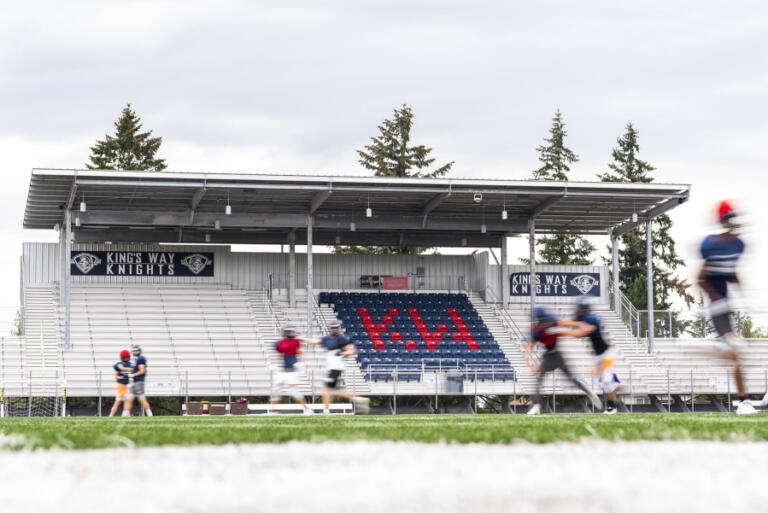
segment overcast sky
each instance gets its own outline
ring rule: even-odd
[[[687,278],[695,274],[697,241],[712,225],[713,204],[721,198],[736,198],[752,220],[745,235],[750,252],[745,263],[749,306],[768,311],[768,291],[760,264],[768,254],[765,193],[768,152],[768,5],[764,2],[662,2],[417,2],[412,0],[379,2],[34,2],[5,4],[0,22],[0,162],[7,180],[1,191],[3,214],[0,223],[5,249],[1,255],[0,327],[8,325],[17,307],[21,241],[54,240],[53,234],[20,229],[30,171],[34,167],[82,167],[95,140],[104,136],[126,103],[131,102],[146,126],[165,139],[160,154],[174,171],[365,174],[355,155],[393,108],[407,101],[416,113],[413,141],[432,146],[438,164],[455,159],[452,177],[526,179],[537,165],[535,148],[547,134],[555,108],[560,108],[567,124],[568,144],[581,158],[570,175],[573,180],[594,180],[596,172],[604,172],[616,140],[629,120],[640,130],[641,157],[656,167],[656,181],[693,184],[691,201],[673,212],[674,233],[689,266],[679,272]],[[512,243],[511,261],[524,251]]]

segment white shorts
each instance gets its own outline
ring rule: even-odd
[[[284,371],[276,374],[274,382],[274,386],[296,386],[299,382],[298,372],[294,371]]]
[[[743,338],[735,336],[721,336],[714,342],[714,350],[722,352],[733,352],[739,355],[747,348],[747,344]]]

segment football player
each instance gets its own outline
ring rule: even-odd
[[[557,346],[558,339],[562,334],[562,330],[558,325],[558,319],[543,307],[535,307],[533,311],[534,324],[531,329],[531,337],[525,350],[524,356],[527,362],[533,361],[532,355],[534,347],[538,343],[545,347],[539,366],[532,365],[532,371],[536,372],[536,389],[533,399],[533,405],[527,414],[532,415],[540,414],[542,409],[541,387],[543,380],[547,373],[560,369],[573,384],[584,392],[594,404],[598,404],[599,400],[587,387],[573,376]]]
[[[132,350],[133,358],[132,363],[133,371],[130,375],[132,382],[130,385],[130,392],[127,404],[129,412],[133,404],[133,398],[137,399],[144,409],[146,416],[153,416],[151,408],[145,396],[145,381],[147,374],[147,363],[146,358],[142,353],[142,348],[138,345],[133,345]]]
[[[311,415],[313,412],[298,387],[299,381],[297,368],[300,358],[303,359],[303,354],[300,344],[300,339],[297,338],[295,329],[289,325],[285,325],[281,329],[283,338],[275,343],[274,347],[280,356],[280,372],[278,372],[273,381],[271,395],[271,404],[275,405],[279,403],[281,395],[285,392],[297,402],[303,406],[305,415]],[[275,414],[273,411],[269,410],[268,414]]]
[[[719,337],[717,353],[733,365],[739,401],[736,412],[739,415],[749,415],[758,413],[749,401],[744,382],[743,370],[741,361],[745,344],[732,326],[732,310],[728,295],[730,284],[740,284],[736,270],[739,259],[745,248],[744,242],[738,237],[738,217],[736,211],[729,201],[722,201],[718,206],[717,217],[724,231],[705,238],[700,247],[701,255],[704,261],[698,277],[698,283],[710,299],[708,312]]]
[[[319,339],[300,338],[305,342],[311,344],[321,345],[327,350],[326,359],[326,365],[327,375],[323,392],[324,414],[330,414],[329,405],[333,397],[341,397],[353,401],[356,406],[356,411],[360,413],[369,413],[369,399],[355,394],[339,387],[339,380],[345,367],[344,357],[357,355],[357,349],[353,341],[345,334],[341,333],[341,325],[339,321],[335,320],[328,324],[330,333]]]
[[[604,410],[604,414],[614,414],[618,411],[616,405],[616,392],[620,385],[618,378],[614,372],[613,367],[616,359],[615,350],[608,342],[603,335],[600,318],[591,311],[591,304],[589,298],[583,297],[577,301],[574,318],[559,321],[558,325],[577,328],[575,330],[563,332],[562,336],[579,337],[589,337],[596,360],[595,374],[599,377],[599,385],[608,400]]]
[[[116,382],[115,391],[116,389],[116,398],[109,415],[111,417],[115,416],[120,405],[123,404],[123,409],[122,416],[130,416],[130,408],[128,407],[129,395],[128,387],[130,380],[129,376],[132,370],[130,363],[131,353],[127,350],[120,351],[120,360],[113,365],[114,375]]]

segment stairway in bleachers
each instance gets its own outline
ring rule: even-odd
[[[46,370],[52,377],[60,367],[59,337],[56,312],[58,307],[57,289],[50,285],[27,285],[24,290],[24,337],[25,341],[24,362],[25,368],[39,374],[39,371]]]
[[[112,365],[117,361],[119,351],[134,345],[141,345],[148,360],[149,374],[149,395],[229,395],[267,395],[269,387],[265,351],[250,309],[245,291],[227,288],[223,286],[125,285],[120,286],[90,284],[86,286],[73,286],[71,298],[71,350],[64,352],[64,365],[70,395],[96,395],[100,370],[102,392],[107,396],[113,385]]]
[[[280,326],[287,324],[292,325],[299,334],[306,334],[307,324],[306,320],[307,310],[306,291],[297,291],[295,306],[290,306],[286,290],[273,290],[271,299],[266,291],[248,291],[248,297],[261,333],[265,333],[266,346],[271,361],[276,361],[278,356],[272,344],[280,338]],[[326,371],[325,350],[317,346],[304,345],[306,360],[300,373],[300,387],[305,395],[319,395],[325,382]],[[366,395],[370,393],[370,389],[363,378],[356,360],[347,357],[344,377],[347,387],[356,393]],[[312,336],[319,337],[325,334],[321,325],[334,319],[333,312],[321,307],[315,310],[315,321]]]

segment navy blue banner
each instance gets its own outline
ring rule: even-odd
[[[600,297],[600,273],[560,272],[536,272],[536,295],[540,297],[570,297],[587,296]],[[510,296],[530,296],[529,284],[530,280],[530,273],[524,272],[522,273],[511,273],[510,278]]]
[[[214,277],[214,253],[199,253],[164,251],[71,251],[71,275],[76,276],[156,276],[179,277]]]

